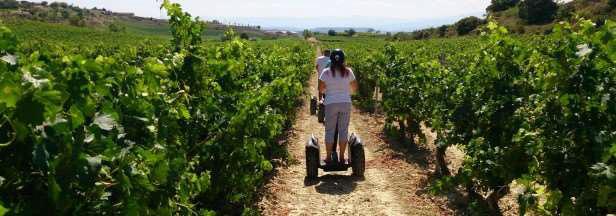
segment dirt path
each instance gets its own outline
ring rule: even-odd
[[[427,161],[423,162],[421,157],[411,161],[405,156],[390,149],[382,134],[383,118],[363,113],[354,108],[349,132],[354,132],[360,136],[365,144],[366,160],[366,167],[365,178],[361,179],[351,176],[351,171],[326,173],[319,169],[319,179],[315,181],[306,181],[304,145],[309,135],[314,134],[322,140],[324,136],[324,126],[318,122],[316,117],[309,114],[309,100],[307,96],[298,114],[288,142],[288,149],[292,162],[287,166],[278,168],[277,173],[265,187],[263,195],[257,206],[263,215],[414,215],[449,215],[454,213],[447,206],[446,201],[442,198],[435,198],[425,193],[425,182],[428,175],[431,171]],[[316,72],[310,82],[310,91],[312,95],[316,95]]]

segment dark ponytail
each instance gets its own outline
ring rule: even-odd
[[[330,69],[331,72],[333,77],[336,77],[336,71],[338,71],[341,73],[342,77],[347,77],[349,73],[348,68],[347,68],[345,63],[341,61],[342,62],[336,62],[331,64]]]
[[[338,71],[341,73],[342,77],[344,77],[348,76],[349,72],[348,68],[346,67],[345,60],[345,56],[344,52],[340,49],[336,49],[331,53],[330,58],[331,62],[330,71],[332,72],[332,76],[335,77],[336,75],[336,71]]]

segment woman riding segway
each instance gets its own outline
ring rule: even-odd
[[[305,150],[307,179],[315,179],[318,177],[318,170],[321,169],[326,172],[332,172],[345,171],[352,167],[353,176],[364,177],[365,164],[364,146],[360,138],[355,134],[349,135],[349,127],[351,111],[351,94],[356,92],[358,86],[353,71],[345,65],[345,55],[342,50],[336,49],[330,55],[331,61],[331,65],[322,72],[319,77],[319,94],[325,94],[324,100],[318,107],[325,106],[320,108],[319,121],[324,120],[325,125],[326,157],[324,161],[321,161],[320,153],[319,140],[312,134],[306,143]],[[317,104],[316,97],[314,97],[310,105]],[[345,153],[348,147],[348,161],[345,157]],[[336,149],[340,150],[339,154]]]
[[[327,163],[345,163],[345,151],[348,143],[349,135],[348,131],[349,127],[352,103],[351,98],[351,94],[357,91],[358,85],[353,72],[345,63],[345,53],[340,49],[335,49],[330,56],[331,63],[330,67],[323,70],[319,78],[319,94],[326,94],[323,103],[325,106],[325,138],[327,155],[325,161]],[[339,140],[339,155],[336,155],[335,144],[336,126],[338,130]]]

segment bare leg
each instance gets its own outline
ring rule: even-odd
[[[351,104],[349,103],[344,105],[344,109],[345,111],[341,113],[340,117],[338,118],[339,132],[340,141],[339,142],[339,158],[341,162],[345,162],[345,151],[347,150],[348,140],[348,130],[350,122],[351,108]]]
[[[333,143],[326,143],[326,161],[330,161],[332,160],[331,155],[331,154],[333,151]]]
[[[348,142],[349,141],[341,141],[340,140],[339,145],[340,143],[339,148],[340,146],[339,151],[339,159],[341,163],[345,162],[345,158],[344,156]]]
[[[337,116],[334,107],[331,105],[326,105],[324,106],[325,110],[325,133],[326,155],[326,161],[332,161],[332,154],[334,147],[334,134],[336,123],[335,119],[336,121]]]

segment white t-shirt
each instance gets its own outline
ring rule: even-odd
[[[326,88],[324,105],[336,103],[351,103],[351,90],[350,83],[355,80],[355,76],[352,70],[348,68],[349,72],[346,77],[342,77],[342,75],[340,72],[336,72],[336,76],[334,78],[330,68],[326,68],[320,75],[319,80],[325,82]]]
[[[330,58],[325,56],[322,56],[318,57],[316,62],[317,62],[318,75],[320,76],[323,70],[324,70],[329,66],[330,62]]]

